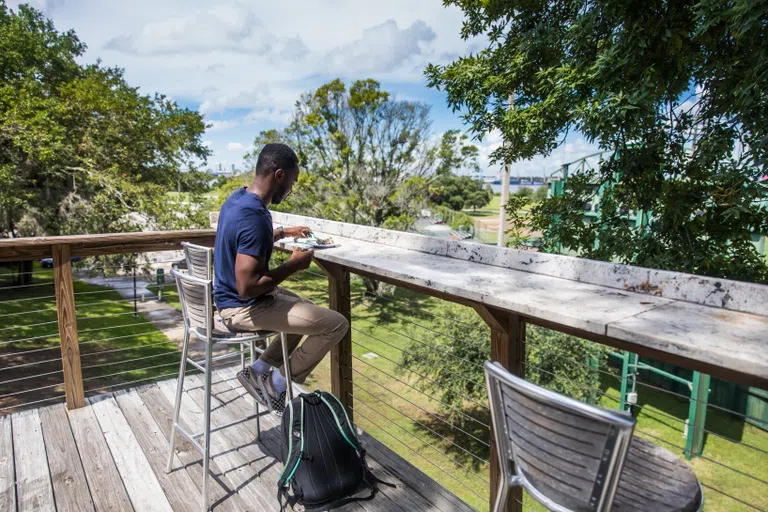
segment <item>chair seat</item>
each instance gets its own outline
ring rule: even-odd
[[[264,340],[269,337],[276,334],[275,332],[266,330],[258,331],[235,331],[228,328],[222,321],[218,315],[214,315],[213,336],[215,342],[229,341],[236,342],[249,342],[252,340]],[[198,328],[192,328],[191,330],[199,339],[205,339],[206,333],[202,330]]]
[[[641,510],[694,512],[699,509],[702,498],[701,488],[696,477],[688,465],[670,451],[634,435],[625,460],[613,507],[617,511]]]

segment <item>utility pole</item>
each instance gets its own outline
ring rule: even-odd
[[[503,167],[501,183],[502,188],[501,195],[501,200],[499,214],[499,219],[497,243],[499,247],[505,247],[506,223],[506,206],[509,200],[510,172],[510,163],[505,157],[505,161]],[[510,93],[509,100],[509,108],[512,108],[514,104],[514,95]],[[506,146],[509,143],[505,140],[503,144]]]

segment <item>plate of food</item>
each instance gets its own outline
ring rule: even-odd
[[[335,247],[338,245],[331,237],[327,236],[318,236],[311,232],[308,238],[296,238],[295,243],[305,246],[309,248],[328,248]]]

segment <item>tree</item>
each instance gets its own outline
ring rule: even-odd
[[[465,416],[459,416],[457,412],[474,403],[488,403],[482,364],[490,358],[491,331],[473,309],[449,303],[445,303],[435,317],[434,330],[437,334],[427,343],[419,340],[425,335],[423,330],[411,329],[409,334],[412,340],[401,354],[401,364],[406,369],[428,377],[419,379],[417,386],[437,395],[442,403],[441,411],[454,419],[464,421]],[[528,326],[526,344],[526,380],[530,381],[576,398],[587,398],[591,391],[599,387],[599,374],[587,362],[599,363],[605,356],[600,346],[584,340],[535,326]]]
[[[513,195],[530,199],[534,196],[534,192],[530,187],[522,186],[516,191]]]
[[[465,175],[443,174],[436,177],[430,189],[430,199],[434,204],[441,205],[445,205],[455,210],[460,211],[467,207],[482,207],[488,204],[491,199],[491,194],[481,181]]]
[[[438,176],[444,176],[454,174],[460,174],[461,171],[478,173],[480,169],[478,161],[479,153],[477,146],[468,143],[468,136],[455,129],[446,131],[442,136],[440,144],[437,150],[437,162],[435,173]]]
[[[72,31],[60,32],[38,11],[22,4],[14,13],[0,0],[0,163],[0,215],[2,236],[20,236],[135,231],[148,226],[156,228],[181,228],[201,223],[196,196],[185,201],[169,199],[168,192],[180,190],[197,194],[206,190],[206,175],[194,169],[194,161],[204,161],[209,152],[200,139],[205,127],[200,114],[179,107],[163,95],[144,96],[124,81],[122,69],[103,67],[99,64],[81,65],[76,60],[84,54],[85,46]]]
[[[751,242],[752,233],[768,233],[768,189],[761,182],[768,154],[768,47],[765,43],[768,4],[690,0],[638,4],[619,0],[526,2],[499,0],[446,0],[464,10],[463,37],[486,36],[487,48],[443,66],[431,65],[425,70],[431,86],[446,90],[449,106],[462,110],[472,133],[481,136],[498,129],[508,143],[493,151],[492,161],[512,161],[550,153],[572,129],[580,130],[587,139],[612,152],[597,171],[569,176],[563,195],[543,201],[532,210],[532,226],[544,232],[544,250],[569,249],[585,257],[728,278],[768,282],[768,267]],[[600,218],[586,226],[582,218],[583,206],[598,190],[602,190]],[[630,225],[627,213],[638,211],[644,216],[641,230]],[[509,94],[514,92],[514,105],[508,103]]]
[[[533,199],[535,202],[539,202],[543,201],[547,199],[548,193],[548,185],[542,185],[537,187],[533,195]]]

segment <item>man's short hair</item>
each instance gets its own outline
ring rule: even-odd
[[[264,146],[259,155],[256,166],[256,175],[262,176],[266,176],[278,169],[282,169],[286,171],[298,169],[299,164],[297,155],[292,148],[285,144],[279,143],[269,143]]]

